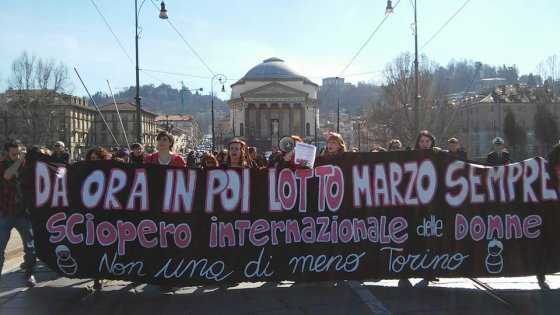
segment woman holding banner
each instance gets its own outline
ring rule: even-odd
[[[111,155],[105,148],[101,147],[96,147],[88,150],[86,154],[85,159],[87,161],[105,160],[109,160],[111,159]],[[95,291],[99,291],[102,289],[103,285],[103,280],[101,279],[94,279],[93,290]]]
[[[139,143],[133,143],[131,146],[130,162],[135,165],[140,165],[144,164],[145,153],[144,152],[144,147]]]
[[[210,169],[214,169],[219,167],[219,164],[215,156],[210,152],[204,152],[202,156],[200,165],[202,169],[206,170]]]
[[[327,143],[326,148],[324,155],[333,156],[347,151],[347,150],[343,137],[338,133],[331,132],[327,133],[325,138],[326,138]]]
[[[246,143],[238,138],[235,138],[229,142],[228,147],[228,153],[226,159],[222,163],[222,168],[246,168],[250,167],[248,156],[246,151],[247,147]]]
[[[422,130],[417,136],[414,148],[416,150],[439,150],[439,148],[435,147],[435,137],[427,130]],[[421,281],[413,286],[419,288],[427,287],[430,281],[437,281],[437,278],[423,278]],[[412,285],[408,279],[400,279],[398,283],[398,287],[412,287]]]
[[[427,130],[422,130],[418,135],[416,139],[415,147],[414,148],[415,150],[419,150],[434,149],[435,147],[435,137]]]
[[[165,131],[159,132],[156,138],[157,142],[157,152],[149,155],[145,158],[144,163],[146,164],[167,165],[175,167],[181,167],[183,168],[187,166],[185,160],[178,154],[173,153],[172,151],[174,143],[174,139],[172,135]]]
[[[102,147],[95,147],[90,149],[89,149],[86,154],[85,159],[86,161],[105,160],[110,160],[112,157],[111,153],[104,148]]]

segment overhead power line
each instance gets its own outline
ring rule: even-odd
[[[149,69],[141,69],[142,71],[147,72],[159,73],[171,75],[181,76],[194,78],[205,79],[211,79],[211,77],[207,76],[196,75],[179,72],[165,71],[161,70]]]
[[[107,28],[111,33],[112,34],[114,39],[117,43],[121,50],[125,55],[131,64],[134,65],[134,62],[132,58],[125,48],[120,39],[115,33],[107,19],[102,12],[95,2],[94,0],[90,0],[90,1],[103,21]],[[156,76],[152,74],[143,71],[144,74],[162,83],[166,83],[165,82]]]
[[[438,36],[445,27],[458,15],[471,0],[466,0],[460,8],[454,12],[454,13],[438,30],[421,46],[420,50],[423,50],[434,38]]]
[[[356,52],[345,67],[343,69],[340,73],[339,76],[340,77],[343,75],[361,53],[378,31],[385,22],[388,19],[389,15],[385,15],[385,16],[372,32],[367,39],[362,45]],[[396,8],[400,2],[400,0],[398,0],[392,8]]]
[[[118,45],[127,57],[132,64],[133,60],[124,47],[124,46],[118,37],[113,30],[110,24],[97,5],[94,0],[90,0],[90,1],[100,16],[103,20],[106,26],[112,34]]]

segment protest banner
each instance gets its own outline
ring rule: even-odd
[[[416,277],[501,277],[560,272],[560,241],[559,192],[551,183],[545,159],[535,158],[503,166],[491,167],[456,160],[445,153],[428,151],[377,153],[346,153],[330,160],[319,160],[314,169],[217,169],[204,171],[155,165],[140,167],[113,161],[80,162],[69,166],[56,165],[43,158],[28,162],[26,185],[30,195],[31,218],[39,257],[53,269],[68,277],[115,279],[174,285],[186,285],[286,280],[303,281],[382,279]]]

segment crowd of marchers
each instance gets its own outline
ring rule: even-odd
[[[228,143],[227,148],[218,152],[208,152],[192,151],[184,156],[174,152],[174,137],[164,130],[156,136],[157,144],[155,152],[151,147],[144,148],[141,143],[134,143],[128,148],[111,148],[95,147],[88,150],[85,156],[85,161],[104,160],[111,160],[138,165],[153,164],[202,169],[225,168],[298,168],[306,167],[295,162],[295,146],[302,141],[301,137],[294,135],[283,138],[267,158],[254,147],[248,145],[242,139],[234,138]],[[52,148],[34,146],[27,148],[18,140],[11,140],[4,144],[4,152],[0,156],[0,275],[4,262],[6,249],[12,229],[16,229],[21,237],[24,253],[24,261],[21,266],[28,287],[37,284],[33,274],[37,259],[35,253],[31,223],[29,216],[29,199],[24,194],[22,178],[26,168],[26,156],[33,154],[49,155],[54,163],[71,164],[63,142],[59,141],[53,144]],[[436,139],[428,130],[423,130],[418,135],[414,144],[405,148],[399,139],[391,139],[385,147],[378,146],[372,147],[371,152],[414,150],[428,150],[443,151],[461,160],[468,160],[467,154],[456,137],[448,139],[446,149],[436,146]],[[348,151],[343,137],[339,133],[330,132],[325,135],[326,145],[318,154],[316,161],[336,157]],[[512,162],[503,139],[497,136],[493,141],[493,149],[487,156],[487,164],[495,166]],[[554,180],[560,174],[560,145],[556,145],[548,156],[550,171],[557,176],[551,176]],[[538,275],[538,280],[542,288],[548,288],[544,275]],[[99,290],[103,287],[101,280],[94,280],[94,289]],[[436,279],[424,279],[416,286],[425,286]],[[408,280],[402,279],[398,286],[410,286]]]

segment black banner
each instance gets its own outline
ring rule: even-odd
[[[39,258],[66,277],[131,280],[138,282],[192,285],[196,284],[291,280],[304,281],[381,278],[432,277],[492,277],[519,276],[560,271],[560,243],[559,192],[552,185],[544,158],[535,158],[499,167],[489,167],[456,160],[445,154],[429,151],[377,153],[348,153],[310,169],[283,170],[218,169],[205,171],[157,166],[137,167],[113,161],[82,162],[66,167],[43,160],[31,161],[26,182],[31,198],[31,216]]]

